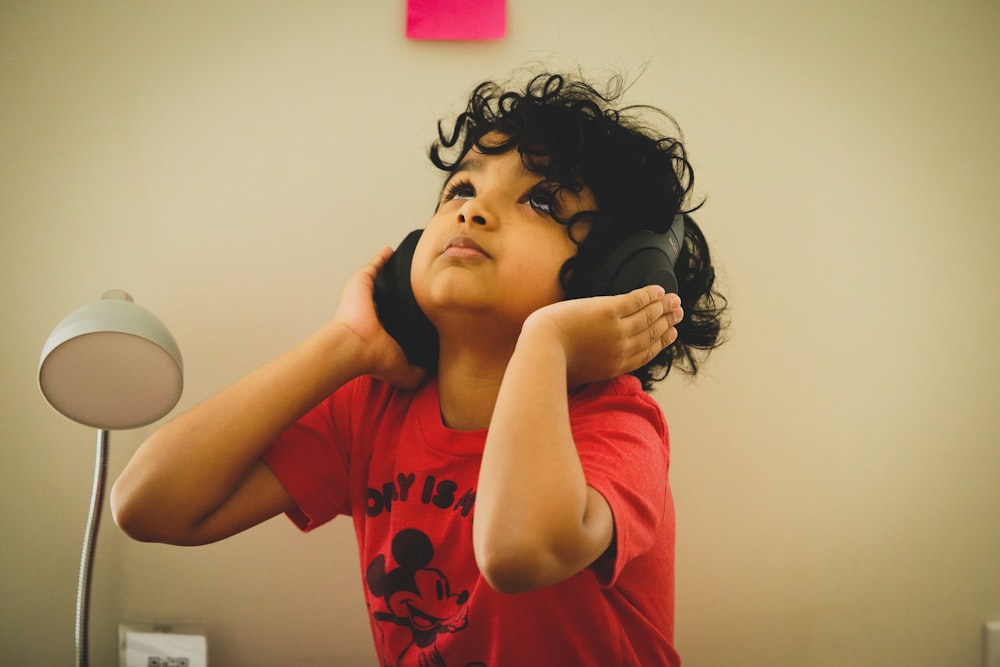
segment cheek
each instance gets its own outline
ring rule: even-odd
[[[534,273],[549,273],[557,276],[563,264],[577,252],[577,246],[566,236],[564,231],[560,228],[561,235],[554,234],[547,238],[540,238],[534,243],[528,243],[523,245],[519,254],[521,263],[525,268],[534,267]]]
[[[560,272],[565,261],[575,254],[575,245],[567,248],[540,245],[520,255],[518,262],[510,267],[510,274],[508,278],[513,284],[530,285],[536,290],[540,300],[547,302],[561,301],[565,296],[560,280]]]

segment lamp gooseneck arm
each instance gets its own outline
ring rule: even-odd
[[[88,651],[89,605],[92,571],[92,564],[103,505],[107,472],[107,459],[109,434],[108,430],[100,429],[97,434],[96,457],[93,484],[88,520],[81,555],[76,604],[76,667],[88,667],[89,663]]]

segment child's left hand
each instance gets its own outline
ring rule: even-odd
[[[649,362],[663,349],[673,343],[677,337],[676,325],[684,317],[680,299],[676,294],[665,294],[661,286],[647,286],[622,295],[594,297],[561,301],[535,311],[525,322],[521,336],[553,335],[565,354],[569,387],[573,387],[592,382],[607,380],[634,370]]]

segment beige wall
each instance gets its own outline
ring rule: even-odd
[[[977,667],[982,622],[1000,618],[1000,451],[992,417],[1000,397],[996,285],[1000,284],[997,178],[1000,173],[998,4],[982,0],[819,3],[510,0],[509,37],[495,44],[419,43],[403,39],[403,1],[9,2],[0,4],[0,181],[1,425],[0,663],[44,666],[70,663],[77,561],[89,494],[94,434],[48,409],[34,384],[38,354],[49,331],[69,311],[115,286],[126,289],[170,326],[186,358],[186,385],[179,409],[191,406],[303,337],[330,316],[343,280],[380,245],[393,243],[425,220],[438,180],[422,154],[438,118],[454,109],[471,85],[532,59],[646,70],[631,100],[664,106],[682,123],[707,205],[698,216],[713,246],[732,305],[732,337],[695,384],[674,378],[657,393],[672,425],[679,524],[677,642],[687,665]],[[217,667],[374,664],[348,522],[302,537],[282,518],[222,544],[193,549],[131,543],[104,517],[95,573],[91,655],[98,666],[114,664],[116,624],[122,620],[193,620],[205,624]],[[149,429],[112,434],[111,476],[115,476]]]

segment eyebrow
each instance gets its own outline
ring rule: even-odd
[[[482,155],[476,155],[470,150],[454,169],[450,172],[442,185],[439,195],[439,199],[456,175],[466,172],[481,173],[485,168],[486,161]],[[571,185],[546,178],[544,175],[533,171],[524,166],[525,171],[536,175],[540,179],[536,185],[543,183],[555,184],[564,195],[578,201],[581,197],[582,187],[587,187],[582,183],[580,190]]]
[[[482,172],[484,168],[484,162],[481,158],[471,157],[467,154],[455,167],[447,176],[442,183],[438,197],[439,203],[449,185],[456,176],[466,171],[477,172]]]
[[[482,157],[470,156],[467,153],[467,156],[461,160],[449,176],[449,181],[452,174],[468,171],[479,172],[483,171],[485,162]]]

